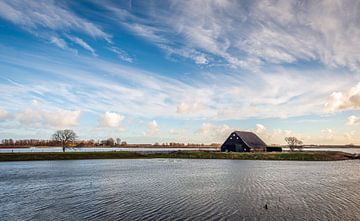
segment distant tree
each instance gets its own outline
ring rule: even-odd
[[[55,142],[61,143],[63,150],[64,153],[66,148],[70,143],[75,141],[77,136],[75,132],[72,130],[66,129],[64,130],[59,130],[55,132],[52,136],[52,140],[57,141]]]
[[[295,137],[285,137],[285,141],[287,142],[288,146],[292,152],[293,151],[296,149],[297,149],[301,150],[302,148],[302,146],[300,146],[304,143],[300,140],[299,140]]]
[[[110,146],[114,146],[115,142],[113,138],[108,138],[106,141],[106,145]]]
[[[121,144],[121,139],[120,138],[116,138],[116,144],[119,145]]]
[[[94,145],[95,144],[95,140],[94,139],[90,139],[88,142],[89,144]]]

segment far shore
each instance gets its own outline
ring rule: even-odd
[[[96,159],[142,159],[165,158],[194,159],[220,159],[243,160],[283,160],[306,161],[330,161],[345,160],[360,159],[359,154],[352,154],[336,151],[307,151],[285,152],[255,152],[241,153],[229,152],[229,153],[209,151],[183,151],[161,152],[162,151],[154,152],[141,152],[116,151],[112,152],[64,152],[66,153],[59,152],[37,153],[0,153],[0,161],[25,161],[48,160],[73,160]]]
[[[211,148],[216,149],[220,149],[220,147],[214,146],[208,146],[210,145],[202,146],[172,146],[152,145],[143,145],[145,146],[139,145],[132,145],[130,146],[80,146],[68,147],[71,148],[150,148],[159,148],[170,149],[187,148],[191,149],[195,148],[200,149],[207,149]],[[27,148],[49,148],[62,147],[60,146],[30,146],[26,145],[28,146],[0,146],[0,149],[8,149]]]
[[[215,149],[219,149],[220,151],[220,144],[219,146],[207,145],[189,145],[191,146],[186,145],[180,146],[176,145],[172,146],[168,145],[164,146],[165,145],[150,145],[134,144],[130,144],[132,145],[116,146],[105,146],[107,145],[101,146],[78,146],[68,147],[71,148],[159,148],[170,149],[187,148],[191,149],[195,148],[200,149],[208,149],[210,148]],[[304,145],[302,150],[318,148],[321,149],[331,149],[352,148],[360,148],[360,145]],[[11,145],[6,146],[0,145],[0,149],[7,149],[28,148],[48,148],[61,147],[59,146],[40,146],[22,145],[14,146],[16,145],[11,146]],[[287,146],[278,145],[280,146],[278,147],[287,148]]]

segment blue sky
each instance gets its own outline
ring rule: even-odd
[[[284,136],[296,136],[306,143],[335,144],[360,143],[359,133],[360,115],[360,37],[360,2],[354,0],[336,1],[228,1],[224,0],[196,1],[36,1],[1,0],[0,8],[0,138],[49,138],[55,129],[69,128],[74,129],[81,139],[119,137],[131,143],[178,142],[221,143],[232,130],[246,130],[256,132],[269,144],[284,143]]]

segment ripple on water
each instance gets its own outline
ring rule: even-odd
[[[135,159],[137,160],[92,160],[76,161],[0,163],[0,214],[3,220],[320,220],[360,220],[360,193],[357,188],[360,181],[360,161],[321,162],[251,161],[216,160],[169,160],[165,159],[155,160]]]

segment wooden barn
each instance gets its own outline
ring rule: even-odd
[[[249,152],[266,151],[267,145],[255,134],[251,132],[241,131],[233,131],[221,147],[221,151],[224,152]]]

